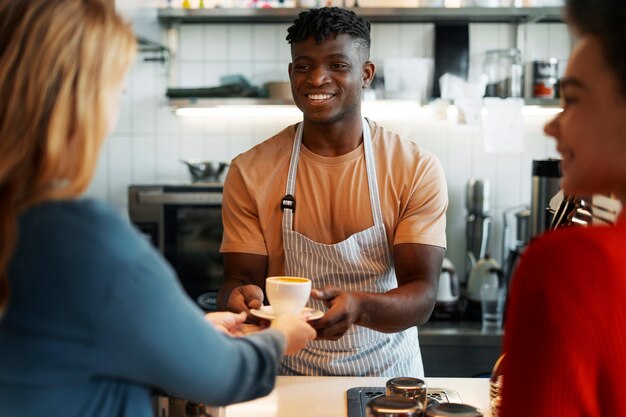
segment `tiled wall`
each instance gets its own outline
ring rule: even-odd
[[[229,160],[287,125],[298,121],[298,117],[250,118],[226,117],[197,119],[176,117],[167,107],[164,93],[167,85],[168,68],[165,64],[143,61],[147,54],[139,54],[128,80],[128,88],[123,100],[119,126],[104,146],[96,177],[88,193],[107,200],[124,213],[127,209],[126,187],[132,183],[156,183],[188,180],[186,169],[180,162],[180,158],[199,158]],[[557,156],[553,143],[544,136],[542,127],[548,115],[525,116],[524,152],[520,154],[489,154],[484,151],[480,128],[459,125],[453,120],[439,120],[420,111],[419,115],[389,116],[370,115],[376,120],[422,145],[438,155],[445,169],[449,187],[450,207],[448,213],[448,256],[460,271],[464,271],[465,229],[464,187],[470,177],[486,178],[491,181],[494,224],[491,251],[499,259],[503,210],[530,201],[531,160]],[[289,49],[285,40],[287,24],[265,24],[247,25],[233,24],[229,25],[182,25],[179,38],[178,85],[192,87],[217,85],[221,75],[235,73],[244,75],[257,84],[276,79],[286,79]],[[571,48],[570,38],[563,24],[533,24],[518,27],[506,24],[471,24],[470,32],[471,71],[479,71],[484,50],[522,45],[526,60],[553,57],[566,59]],[[433,57],[434,26],[430,24],[374,24],[373,28],[372,57],[375,61],[396,57]],[[161,35],[154,10],[149,9],[148,0],[134,0],[124,3],[123,11],[132,16],[140,34]]]

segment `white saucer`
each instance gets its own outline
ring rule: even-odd
[[[276,317],[271,306],[263,306],[259,309],[251,309],[250,312],[253,316],[263,319],[272,320]],[[305,314],[306,313],[310,314],[308,321],[320,319],[324,314],[322,311],[307,307],[304,307],[301,312],[301,313]]]

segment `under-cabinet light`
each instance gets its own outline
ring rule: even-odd
[[[220,105],[209,107],[179,107],[174,110],[177,116],[186,117],[260,117],[264,118],[271,117],[297,117],[303,114],[295,105]],[[417,101],[364,101],[362,107],[363,116],[374,118],[398,118],[425,117],[434,116],[434,110],[432,106],[420,106]],[[544,107],[531,105],[523,107],[523,116],[542,116],[547,117],[555,115],[563,110],[558,107]],[[456,120],[457,114],[457,107],[450,105],[447,109],[447,120]]]

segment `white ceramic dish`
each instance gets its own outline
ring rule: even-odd
[[[255,317],[267,320],[272,320],[276,317],[273,311],[271,306],[263,306],[259,309],[251,309],[250,312]],[[305,314],[306,313],[310,314],[308,321],[316,320],[320,318],[324,315],[324,312],[314,309],[308,307],[304,307],[301,313]]]

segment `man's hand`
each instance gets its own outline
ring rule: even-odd
[[[233,289],[228,299],[226,307],[227,310],[238,313],[245,312],[248,316],[250,309],[257,309],[262,306],[264,297],[262,289],[255,285],[244,285]]]
[[[353,292],[349,292],[337,287],[331,286],[327,286],[321,289],[315,289],[311,291],[311,297],[315,299],[322,300],[329,309],[322,318],[311,322],[311,324],[317,331],[317,339],[321,339],[336,340],[343,336],[352,324],[356,323],[360,314],[360,305],[358,296]]]

